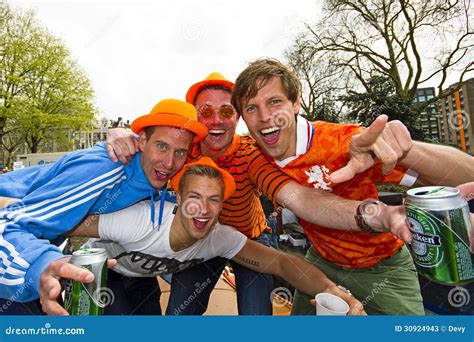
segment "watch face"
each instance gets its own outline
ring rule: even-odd
[[[381,202],[374,199],[366,199],[360,203],[357,209],[356,221],[358,225],[361,230],[373,234],[378,234],[382,231],[375,230],[367,223],[370,219],[379,215],[382,209]]]
[[[360,215],[361,215],[365,218],[367,218],[374,217],[379,215],[381,210],[380,202],[375,200],[369,200],[371,199],[363,201],[360,205]]]

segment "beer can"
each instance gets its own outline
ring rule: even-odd
[[[474,280],[474,255],[470,250],[470,242],[471,226],[469,208],[467,203],[462,197],[458,189],[450,187],[434,186],[408,189],[405,205],[410,226],[413,236],[413,240],[410,247],[418,272],[425,277],[439,283],[451,285],[461,285]]]
[[[90,271],[94,274],[94,281],[91,283],[83,283],[73,280],[67,280],[65,288],[65,308],[70,315],[85,316],[102,315],[104,308],[107,304],[102,297],[108,294],[106,290],[107,266],[107,255],[105,249],[99,248],[87,248],[74,251],[69,263],[82,267]]]

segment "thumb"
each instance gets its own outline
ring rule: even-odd
[[[330,174],[329,178],[330,182],[336,184],[341,183],[347,181],[351,179],[355,176],[356,172],[354,164],[351,159],[346,166]]]
[[[469,182],[471,183],[466,183],[458,185],[457,187],[460,191],[465,199],[468,200],[473,199],[474,197],[474,182]]]
[[[110,268],[114,267],[117,263],[117,259],[108,259],[107,262],[107,267]]]

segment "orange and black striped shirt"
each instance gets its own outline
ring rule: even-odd
[[[216,162],[218,166],[226,170],[234,177],[236,184],[236,190],[232,197],[225,201],[219,219],[220,223],[232,226],[244,234],[249,238],[257,238],[263,232],[269,229],[266,223],[266,219],[259,199],[260,191],[267,197],[275,202],[277,194],[282,188],[286,184],[293,181],[290,177],[280,170],[264,157],[252,138],[243,136],[235,135],[232,143],[223,156],[219,157]],[[200,145],[196,143],[190,151],[188,161],[193,162],[201,157]]]

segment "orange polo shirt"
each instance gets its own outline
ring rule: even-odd
[[[283,186],[294,180],[268,161],[257,146],[252,138],[248,137],[235,135],[232,143],[223,156],[219,157],[217,161],[215,161],[217,165],[227,171],[233,176],[236,183],[236,190],[232,197],[225,201],[219,219],[220,223],[232,226],[244,234],[249,238],[257,238],[263,231],[269,231],[264,213],[259,199],[260,191],[268,198],[275,202],[277,195]],[[201,154],[199,144],[195,144],[188,155],[188,161],[191,162],[200,158]]]
[[[352,136],[359,132],[360,127],[355,125],[342,125],[318,121],[311,123],[302,117],[298,117],[297,126],[297,155],[282,161],[274,161],[282,170],[302,185],[326,190],[348,199],[361,200],[369,198],[378,198],[376,184],[384,183],[399,184],[411,186],[416,179],[416,174],[398,165],[390,175],[383,176],[380,163],[364,172],[359,174],[351,180],[340,184],[334,185],[329,182],[329,175],[347,164],[350,159],[349,152],[349,146]],[[367,268],[375,265],[382,260],[390,256],[400,249],[404,243],[394,235],[390,233],[383,233],[375,236],[368,233],[331,229],[310,223],[300,219],[302,225],[308,238],[317,252],[326,259],[338,265],[349,268]]]

